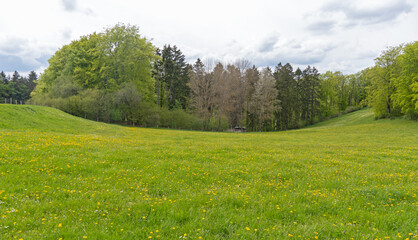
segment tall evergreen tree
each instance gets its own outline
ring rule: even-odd
[[[292,66],[288,63],[283,66],[280,64],[277,65],[275,69],[274,75],[276,82],[276,87],[278,91],[278,95],[277,97],[281,107],[280,111],[276,111],[276,128],[282,130],[286,130],[290,127],[294,127],[296,124],[296,108],[298,103],[297,90],[297,83],[294,75]]]
[[[4,98],[8,98],[9,97],[8,80],[4,72],[2,70],[0,73],[0,101],[2,102]]]
[[[5,73],[3,72],[5,71],[1,71],[0,73],[0,77],[1,83],[6,84],[8,83],[8,79]]]
[[[37,83],[38,77],[37,73],[35,71],[31,71],[28,76],[27,81],[28,81],[27,83],[27,87],[29,91],[29,95],[35,88]]]
[[[303,120],[307,121],[312,124],[317,116],[319,112],[320,106],[320,86],[319,74],[316,68],[308,66],[302,73],[302,77],[299,81],[299,96],[301,97],[302,119]]]
[[[189,68],[185,61],[185,57],[181,51],[175,46],[165,45],[162,51],[162,81],[165,86],[165,104],[166,108],[170,109],[177,108],[181,108],[186,109],[188,106],[188,98],[190,95],[190,89],[188,85],[189,81]]]
[[[164,102],[165,98],[165,83],[163,78],[164,72],[161,49],[157,48],[156,51],[156,55],[160,57],[160,59],[154,62],[152,73],[153,78],[155,79],[155,89],[157,97],[157,104],[159,107],[163,107]]]

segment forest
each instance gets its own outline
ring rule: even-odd
[[[58,50],[49,60],[49,67],[38,77],[35,72],[31,72],[28,77],[21,77],[16,71],[11,78],[2,72],[0,79],[0,98],[7,102],[9,98],[14,101],[54,107],[74,115],[98,121],[148,127],[164,127],[182,129],[221,131],[236,127],[250,131],[270,131],[294,129],[299,128],[368,106],[373,108],[376,119],[402,117],[417,121],[418,113],[418,41],[387,48],[375,60],[375,65],[357,73],[347,75],[338,71],[321,73],[313,66],[294,69],[290,63],[279,63],[273,67],[260,68],[243,59],[230,63],[199,59],[193,64],[188,64],[185,56],[178,47],[167,44],[160,50],[140,34],[137,26],[118,24],[101,32],[83,36]]]
[[[11,77],[9,74],[7,77],[3,70],[0,73],[0,103],[10,103],[17,104],[17,103],[21,104],[25,102],[30,99],[30,93],[34,90],[37,83],[38,77],[35,71],[31,71],[28,75],[28,77],[24,77],[20,75],[16,70]]]

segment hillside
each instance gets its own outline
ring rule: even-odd
[[[135,128],[112,125],[81,119],[51,108],[35,106],[17,106],[0,104],[0,239],[41,239],[92,239],[200,239],[272,239],[301,238],[338,239],[412,238],[418,234],[417,204],[418,180],[418,123],[406,120],[373,120],[372,112],[368,109],[355,112],[303,129],[283,132],[263,133],[219,133]]]

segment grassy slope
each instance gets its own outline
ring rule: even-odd
[[[363,110],[304,129],[277,133],[213,133],[133,128],[96,123],[71,116],[54,109],[45,107],[0,105],[0,239],[16,238],[31,239],[75,239],[153,238],[170,239],[189,238],[218,239],[222,238],[245,239],[321,238],[357,239],[392,238],[411,238],[418,233],[417,203],[418,181],[418,123],[404,120],[374,120],[370,110]]]

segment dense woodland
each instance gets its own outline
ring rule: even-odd
[[[28,75],[28,77],[24,77],[20,75],[16,70],[11,77],[9,74],[7,77],[3,70],[0,74],[0,102],[9,103],[23,103],[30,99],[30,94],[34,89],[37,83],[38,77],[35,71],[31,71]]]
[[[383,52],[375,61],[375,66],[351,75],[345,75],[340,72],[328,72],[320,74],[315,67],[308,66],[304,69],[294,69],[290,63],[278,63],[275,67],[258,68],[246,60],[239,60],[234,63],[224,63],[208,60],[203,62],[199,59],[193,64],[188,64],[183,53],[175,46],[167,45],[160,49],[156,48],[150,41],[140,35],[137,26],[119,24],[100,33],[95,33],[85,36],[59,49],[49,60],[49,65],[38,81],[35,73],[31,72],[27,78],[19,76],[16,71],[11,78],[1,74],[0,97],[26,101],[31,93],[30,103],[55,107],[75,115],[99,121],[123,123],[149,127],[165,127],[185,129],[214,130],[219,131],[235,127],[246,128],[251,131],[267,131],[299,128],[313,123],[370,105],[374,110],[376,118],[390,118],[403,116],[417,121],[418,111],[418,42],[389,48]]]

